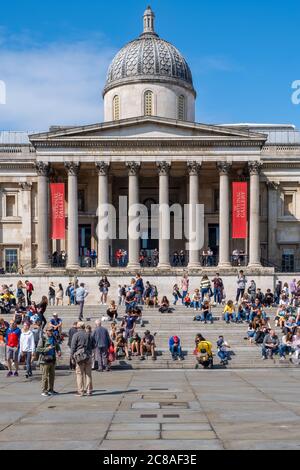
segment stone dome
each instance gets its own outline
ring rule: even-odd
[[[179,51],[170,43],[160,38],[154,30],[154,20],[155,16],[150,7],[145,10],[144,19],[144,30],[140,37],[130,42],[119,51],[113,60],[109,68],[107,79],[103,94],[115,87],[128,83],[141,82],[163,82],[176,84],[184,87],[190,90],[196,95],[193,85],[192,75],[189,67],[185,59]]]

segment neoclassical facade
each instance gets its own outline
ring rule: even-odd
[[[23,264],[25,272],[50,272],[58,269],[73,272],[82,269],[82,259],[89,250],[95,249],[98,256],[96,266],[87,270],[114,271],[114,252],[121,247],[128,252],[128,269],[133,271],[139,268],[139,254],[142,247],[150,254],[156,249],[160,252],[158,268],[165,272],[171,271],[173,251],[185,250],[189,237],[187,233],[180,239],[166,239],[161,235],[168,225],[172,234],[178,213],[166,219],[158,214],[151,221],[152,227],[142,230],[140,239],[121,237],[106,239],[98,237],[98,224],[102,223],[101,206],[111,204],[116,210],[111,216],[111,223],[124,233],[132,216],[129,211],[126,221],[120,210],[120,205],[126,196],[129,207],[140,202],[149,208],[152,204],[204,205],[204,249],[211,248],[220,271],[231,271],[233,250],[243,250],[249,272],[270,273],[273,269],[291,272],[300,270],[300,133],[291,125],[270,125],[248,124],[213,125],[195,123],[195,105],[196,95],[190,69],[185,59],[174,46],[160,38],[154,30],[154,13],[147,7],[143,20],[143,32],[140,37],[126,45],[115,57],[109,69],[104,92],[104,123],[78,127],[53,127],[47,132],[28,136],[24,133],[0,132],[0,265],[8,272]],[[247,181],[249,190],[249,223],[247,240],[232,240],[231,235],[232,203],[231,183],[238,181]],[[51,240],[49,182],[66,183],[66,231],[64,240]],[[188,251],[186,259],[191,272],[202,272],[201,249]],[[67,253],[67,265],[59,268],[51,266],[51,254],[63,250]]]

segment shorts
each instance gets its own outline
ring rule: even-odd
[[[16,363],[17,361],[18,363],[18,350],[17,348],[7,347],[7,360],[11,360]]]

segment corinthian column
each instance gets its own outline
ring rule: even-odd
[[[169,176],[171,165],[166,162],[158,162],[157,165],[159,176],[159,269],[170,269],[170,220],[169,197]]]
[[[80,168],[80,164],[72,162],[65,163],[65,167],[68,173],[68,238],[67,261],[67,269],[75,270],[79,269],[79,251],[78,228],[78,176]]]
[[[109,243],[108,226],[103,231],[103,225],[107,225],[108,198],[108,179],[109,165],[105,162],[97,162],[96,167],[98,174],[98,260],[97,269],[106,269],[110,267],[109,258]],[[105,236],[106,231],[107,231],[107,236]]]
[[[129,178],[128,187],[128,201],[129,213],[128,244],[129,250],[128,257],[129,261],[128,266],[131,269],[139,269],[140,267],[139,261],[140,243],[140,237],[137,236],[138,232],[139,231],[134,229],[138,226],[139,220],[138,215],[136,211],[134,206],[139,205],[139,178],[140,164],[137,162],[128,162],[126,165],[128,169],[128,180]]]
[[[25,270],[32,269],[32,209],[31,205],[32,187],[32,182],[23,182],[19,184],[22,191],[22,241],[23,239],[21,264],[24,266]]]
[[[229,179],[229,175],[231,168],[231,164],[225,162],[221,162],[216,165],[219,171],[220,179],[219,215],[220,233],[219,258],[219,267],[227,267],[231,266],[230,257],[230,196]]]
[[[48,219],[49,215],[48,213],[49,205],[48,198],[49,200],[49,173],[50,167],[48,163],[40,162],[36,162],[36,169],[38,176],[38,215],[37,238],[37,243],[38,247],[37,254],[37,264],[36,268],[40,270],[48,270],[50,265],[49,260],[49,223]]]
[[[201,168],[201,164],[194,162],[188,162],[187,166],[189,175],[189,242],[192,246],[193,241],[200,238],[195,234],[201,229],[197,225],[197,206],[199,203],[199,173]],[[199,249],[189,249],[189,268],[196,268],[200,266],[199,255]]]
[[[257,162],[249,162],[248,166],[250,174],[250,222],[249,245],[249,266],[254,267],[260,267],[261,265],[260,235],[260,216],[259,212],[260,206],[260,172],[262,166],[260,162],[256,161]]]

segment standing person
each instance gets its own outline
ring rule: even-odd
[[[62,305],[63,307],[63,300],[64,292],[62,284],[61,283],[58,286],[57,290],[56,288],[56,305]]]
[[[256,293],[257,289],[256,284],[254,280],[251,280],[250,285],[248,289],[248,294],[250,295],[250,299],[253,304],[254,302],[256,297]]]
[[[48,326],[46,329],[46,336],[43,335],[38,344],[36,351],[39,355],[39,363],[41,367],[42,371],[42,396],[46,397],[50,395],[56,395],[57,393],[54,389],[55,376],[56,356],[61,357],[61,352],[60,347],[53,333],[54,331],[52,326]]]
[[[25,297],[23,289],[27,287],[24,285],[23,284],[21,280],[19,280],[17,284],[16,294],[17,302],[22,307],[25,302]]]
[[[203,302],[205,294],[206,295],[211,295],[211,283],[207,275],[204,275],[200,283],[201,293],[201,301]]]
[[[28,322],[24,322],[22,332],[20,338],[20,352],[19,356],[20,358],[25,356],[26,370],[26,378],[28,378],[32,376],[32,358],[35,351],[35,340],[33,332],[30,329],[30,323]]]
[[[19,349],[21,331],[13,320],[10,323],[10,327],[6,330],[5,339],[6,346],[7,350],[7,356],[8,370],[7,377],[11,377],[13,375],[18,377],[18,371],[19,367],[18,363]],[[12,369],[12,363],[14,363],[15,369],[14,375]]]
[[[93,345],[93,341],[92,337],[90,333],[86,328],[84,322],[78,322],[77,327],[78,331],[74,335],[72,339],[71,346],[71,355],[74,360],[76,364],[76,368],[77,386],[78,389],[77,396],[82,397],[86,394],[87,396],[91,396],[93,392],[92,377],[92,363]]]
[[[27,306],[29,306],[31,305],[31,301],[32,293],[34,290],[33,284],[29,281],[27,279],[25,282],[26,290],[26,294]]]
[[[237,288],[236,303],[237,305],[240,298],[242,299],[244,295],[247,283],[247,279],[245,275],[243,270],[242,269],[239,273],[237,280]]]
[[[77,329],[78,321],[74,322],[72,327],[70,329],[68,333],[68,342],[67,344],[71,352],[71,346],[73,337],[78,330]],[[70,353],[70,370],[75,370],[75,365],[71,355]]]
[[[213,290],[214,296],[214,301],[215,305],[217,304],[221,305],[223,296],[223,281],[218,272],[216,275],[214,279],[212,281],[214,288],[214,292]]]
[[[98,363],[98,371],[103,373],[103,370],[110,371],[110,368],[108,364],[108,350],[111,344],[109,333],[107,329],[101,326],[101,320],[96,320],[95,324],[96,328],[92,336],[93,341],[95,349],[96,359]]]
[[[100,301],[101,305],[107,305],[107,301],[108,293],[110,285],[107,276],[102,276],[102,277],[98,285],[99,286],[100,294]]]
[[[53,282],[50,282],[48,296],[49,300],[49,304],[51,307],[51,305],[55,306],[55,296],[56,298],[55,286]]]
[[[144,285],[143,280],[140,274],[137,274],[134,286],[134,288],[136,295],[137,303],[139,306],[142,302],[142,298],[144,290]]]
[[[185,273],[182,278],[181,280],[182,298],[182,304],[184,304],[184,299],[186,296],[189,290],[189,278],[187,273]]]
[[[73,283],[69,282],[68,287],[66,289],[65,294],[68,299],[68,306],[72,305],[71,304],[71,292],[72,284]]]
[[[76,289],[76,293],[75,294],[76,298],[76,302],[79,306],[80,310],[79,311],[79,321],[82,321],[83,319],[83,312],[85,300],[88,295],[88,291],[85,288],[85,284],[83,283],[81,283],[79,288]]]
[[[42,326],[42,329],[44,329],[47,323],[47,321],[44,315],[48,306],[48,300],[46,296],[43,296],[41,301],[37,306],[37,310],[38,318],[41,322]]]

